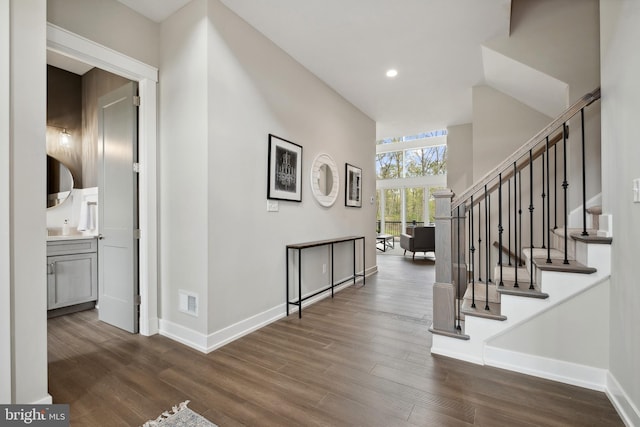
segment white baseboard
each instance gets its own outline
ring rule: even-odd
[[[159,319],[156,317],[147,320],[144,325],[141,321],[140,328],[140,334],[144,336],[151,336],[159,333]]]
[[[163,319],[159,319],[159,334],[167,337],[206,354],[207,344],[207,336],[201,333],[173,322]]]
[[[208,353],[269,324],[286,316],[286,307],[284,303],[279,305],[210,334],[206,335],[165,319],[159,319],[159,334],[167,337],[204,353]],[[303,308],[313,304],[318,301],[331,296],[330,292],[325,292],[303,302]],[[334,293],[353,285],[352,281],[334,287]],[[377,265],[368,269],[365,274],[368,276],[377,272]],[[294,306],[290,311],[290,315],[298,312],[298,308]],[[358,277],[355,283],[362,282],[362,277]]]
[[[607,396],[622,419],[626,426],[631,427],[636,426],[640,426],[640,411],[638,408],[629,397],[617,380],[609,371],[606,378],[606,391]]]
[[[492,366],[551,380],[559,382],[599,391],[605,391],[608,370],[569,362],[489,346],[485,346],[484,355],[484,360],[486,365]]]
[[[31,402],[31,404],[36,405],[45,405],[52,404],[53,402],[52,396],[49,394],[46,395],[46,396],[40,399],[33,402]]]

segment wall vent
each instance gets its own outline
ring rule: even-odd
[[[178,311],[197,317],[198,315],[198,295],[192,292],[183,290],[179,290],[179,304]]]

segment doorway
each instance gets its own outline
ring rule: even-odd
[[[157,280],[157,215],[155,207],[157,198],[156,189],[156,170],[157,122],[156,89],[159,71],[154,67],[145,64],[51,24],[47,24],[47,50],[72,60],[105,70],[137,82],[140,98],[138,133],[138,156],[141,167],[138,175],[139,185],[139,227],[140,231],[139,248],[139,280],[140,308],[139,314],[140,324],[139,332],[143,335],[152,335],[158,333]]]

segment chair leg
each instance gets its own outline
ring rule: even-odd
[[[404,256],[406,256],[406,248],[404,251]]]
[[[412,258],[415,262],[415,252],[413,252],[413,254]]]

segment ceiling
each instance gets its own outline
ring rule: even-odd
[[[508,35],[512,0],[268,0],[220,0],[227,6],[376,122],[378,138],[408,135],[445,128],[451,125],[471,122],[471,87],[484,81],[481,46],[487,40]],[[164,20],[190,0],[117,0],[157,22]],[[384,75],[389,68],[397,68],[398,74],[393,80]]]

